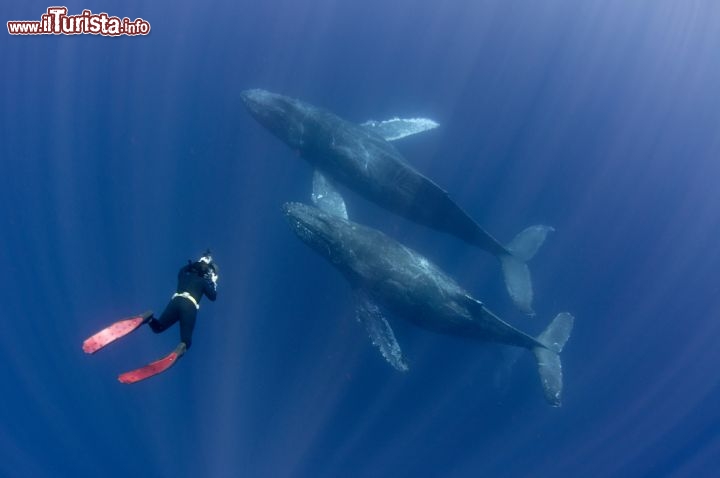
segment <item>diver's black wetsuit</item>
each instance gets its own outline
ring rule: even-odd
[[[176,295],[168,304],[159,319],[150,317],[148,324],[155,333],[160,333],[179,321],[181,341],[185,343],[186,349],[190,349],[198,307],[188,298]],[[216,301],[216,284],[209,278],[207,265],[197,262],[184,266],[178,273],[177,293],[189,293],[198,305],[203,295],[207,296],[209,300]]]

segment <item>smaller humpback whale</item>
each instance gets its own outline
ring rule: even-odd
[[[409,165],[390,141],[438,127],[434,121],[420,118],[408,119],[395,118],[385,121],[371,121],[361,124],[351,123],[330,112],[298,100],[259,89],[252,89],[241,92],[241,97],[248,110],[257,121],[315,167],[315,185],[339,183],[378,205],[407,219],[458,238],[491,253],[500,260],[507,289],[514,303],[524,312],[532,315],[533,292],[529,270],[526,264],[534,255],[552,228],[547,226],[532,226],[519,233],[508,245],[503,245],[481,227],[436,184]]]
[[[559,313],[545,331],[535,338],[513,327],[499,318],[462,288],[451,278],[425,258],[379,231],[350,221],[338,215],[333,208],[318,208],[298,203],[285,203],[283,210],[295,234],[334,265],[345,277],[354,289],[357,303],[357,318],[365,327],[373,343],[392,366],[404,372],[408,368],[390,324],[383,316],[381,308],[420,327],[436,332],[473,338],[528,349],[535,355],[546,400],[553,406],[561,406],[562,370],[559,355],[571,332],[574,318],[568,313]]]

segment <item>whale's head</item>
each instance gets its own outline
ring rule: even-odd
[[[343,219],[323,211],[315,207],[295,202],[283,204],[283,211],[291,227],[297,236],[323,256],[335,263],[340,261],[343,249],[342,238],[342,231],[346,224]]]
[[[243,102],[254,119],[293,149],[301,150],[305,144],[307,133],[307,126],[315,110],[312,106],[295,99],[260,89],[244,90],[240,95]]]

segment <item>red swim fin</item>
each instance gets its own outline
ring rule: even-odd
[[[184,343],[181,343],[175,350],[163,358],[140,368],[122,374],[118,376],[118,380],[122,383],[129,384],[138,382],[163,372],[172,367],[175,363],[184,353],[186,349]]]
[[[152,312],[147,312],[140,315],[118,321],[109,326],[90,337],[83,342],[83,350],[85,353],[92,354],[111,343],[135,330],[146,321],[146,319],[152,315]]]

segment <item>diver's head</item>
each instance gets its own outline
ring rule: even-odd
[[[261,89],[250,89],[242,92],[240,96],[251,115],[262,125],[292,148],[298,150],[302,149],[306,141],[306,126],[308,118],[315,108],[298,100]]]
[[[199,263],[203,263],[209,265],[211,265],[213,262],[212,254],[210,249],[208,248],[198,260],[197,262]]]
[[[201,276],[207,276],[216,283],[219,273],[219,269],[217,265],[213,259],[210,249],[207,249],[199,259],[195,263],[199,271]]]

